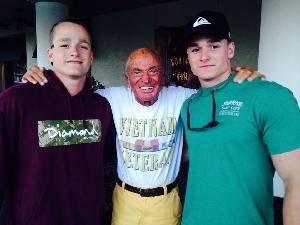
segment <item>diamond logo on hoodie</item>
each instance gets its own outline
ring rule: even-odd
[[[98,119],[91,119],[87,120],[54,120],[38,121],[38,125],[39,147],[47,147],[68,145],[88,143],[100,142],[101,138],[101,121]]]

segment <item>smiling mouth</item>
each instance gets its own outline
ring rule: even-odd
[[[204,66],[199,66],[202,68],[211,67],[215,65],[202,65]]]
[[[82,64],[84,62],[80,61],[67,61],[67,63],[74,64]]]
[[[141,88],[140,86],[140,90],[145,93],[148,93],[152,92],[152,91],[154,87],[150,86],[144,87],[146,86],[142,86]]]

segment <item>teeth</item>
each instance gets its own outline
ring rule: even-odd
[[[153,89],[153,87],[140,87],[140,89],[147,91],[148,89],[148,91]]]

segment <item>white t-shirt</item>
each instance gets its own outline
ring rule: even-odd
[[[118,161],[118,175],[120,179],[127,183],[140,188],[152,188],[168,184],[175,180],[178,174],[182,154],[183,136],[183,128],[182,123],[178,120],[182,104],[186,98],[195,93],[195,90],[179,87],[163,87],[160,92],[158,99],[152,106],[144,106],[137,102],[131,89],[127,87],[113,87],[111,88],[97,90],[96,92],[106,98],[110,102],[117,133],[116,141]]]

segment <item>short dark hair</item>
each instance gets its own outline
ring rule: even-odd
[[[67,18],[60,20],[53,25],[50,31],[49,35],[49,39],[51,48],[53,47],[53,41],[55,29],[55,27],[62,23],[67,22],[76,24],[82,26],[87,32],[89,36],[90,42],[92,43],[91,37],[91,33],[87,25],[81,20],[76,18],[70,17],[68,18]]]

